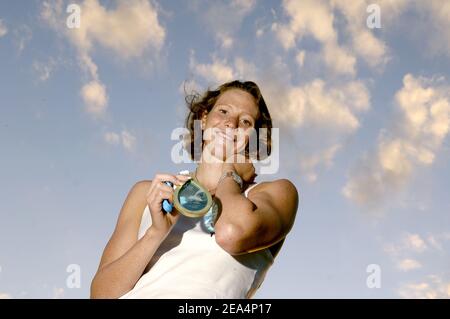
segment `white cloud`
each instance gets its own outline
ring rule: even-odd
[[[156,50],[160,50],[164,42],[166,35],[165,29],[159,24],[157,12],[150,2],[142,0],[122,1],[118,1],[115,9],[109,10],[104,7],[96,0],[85,0],[81,5],[82,18],[80,28],[71,30],[68,33],[73,43],[81,50],[90,51],[95,43],[97,43],[124,58],[136,57],[140,56],[150,47]]]
[[[398,293],[400,297],[410,299],[435,299],[450,298],[450,281],[445,281],[439,276],[436,275],[426,276],[425,280],[413,283],[404,284],[398,289]]]
[[[307,154],[300,156],[299,160],[300,162],[300,167],[302,171],[306,176],[307,180],[310,182],[314,182],[317,180],[318,176],[316,171],[318,166],[323,166],[326,168],[330,168],[333,164],[333,160],[337,152],[341,147],[341,145],[333,145],[323,150],[320,150],[312,154]]]
[[[343,194],[349,199],[359,204],[375,207],[380,205],[385,197],[393,194],[405,186],[416,169],[420,166],[428,166],[432,164],[443,143],[444,138],[450,133],[450,102],[449,87],[443,84],[444,78],[433,78],[429,79],[406,74],[403,80],[403,87],[395,95],[396,118],[392,129],[383,129],[379,136],[378,146],[375,155],[363,157],[361,161],[350,174],[349,180],[343,189]]]
[[[234,73],[236,77],[236,79],[243,80],[253,80],[257,78],[258,77],[257,75],[258,71],[256,65],[252,63],[245,60],[244,58],[240,57],[236,57],[234,60]]]
[[[336,128],[340,131],[352,132],[359,127],[358,113],[367,111],[370,107],[370,93],[362,81],[349,81],[341,85],[329,86],[321,79],[317,79],[302,86],[292,86],[282,92],[266,81],[260,81],[261,88],[267,88],[269,105],[278,105],[279,111],[273,112],[273,117],[282,124],[292,127],[297,127],[303,125],[316,125]],[[236,57],[233,64],[223,60],[213,57],[213,62],[204,64],[196,62],[193,51],[190,62],[190,68],[196,75],[204,79],[210,84],[218,85],[234,79],[258,78],[258,71],[255,65],[246,61],[242,58]]]
[[[194,9],[205,25],[207,30],[213,33],[216,41],[223,50],[231,49],[235,43],[234,36],[239,30],[245,17],[249,15],[253,11],[256,6],[256,0],[235,0],[227,2],[199,1]]]
[[[403,259],[397,264],[397,268],[401,270],[402,271],[408,271],[421,268],[422,266],[417,260],[411,259]]]
[[[357,58],[362,58],[371,68],[382,67],[390,60],[389,48],[383,40],[375,36],[374,32],[366,26],[366,21],[369,14],[366,9],[374,1],[364,0],[347,1],[343,0],[332,0],[328,1],[318,0],[283,0],[283,9],[288,18],[288,23],[273,22],[272,28],[281,44],[287,50],[292,49],[304,38],[310,36],[320,43],[321,59],[328,68],[339,74],[355,75]],[[380,0],[375,3],[380,6],[382,21],[388,24],[404,11],[408,4],[406,0]]]
[[[27,25],[22,25],[17,28],[13,30],[14,40],[19,55],[22,53],[28,43],[31,41],[32,37],[32,29]]]
[[[425,242],[421,237],[420,235],[416,234],[409,234],[404,238],[404,242],[406,246],[407,247],[411,250],[415,252],[421,253],[427,249],[427,246]]]
[[[191,50],[190,63],[190,69],[197,77],[206,81],[207,86],[210,85],[217,86],[229,81],[237,79],[255,79],[257,75],[257,69],[255,65],[247,61],[241,57],[236,56],[233,62],[229,62],[225,59],[220,59],[215,56],[212,57],[212,63],[198,63],[195,58],[195,52]]]
[[[264,30],[262,28],[258,28],[256,32],[256,37],[259,38],[264,34]]]
[[[450,1],[434,0],[430,0],[428,1],[416,1],[418,11],[426,14],[426,18],[421,25],[422,29],[422,34],[427,36],[423,39],[427,44],[427,48],[437,54],[443,54],[450,56]]]
[[[116,145],[120,143],[120,135],[114,132],[106,132],[104,135],[104,139],[107,143],[112,145]]]
[[[194,55],[194,51],[191,51],[190,68],[195,74],[204,79],[209,83],[214,83],[216,86],[234,79],[235,76],[233,68],[232,68],[225,59],[221,60],[215,57],[213,57],[212,63],[201,64],[196,62]]]
[[[133,151],[135,149],[136,145],[136,137],[129,132],[129,131],[124,130],[121,132],[122,142],[122,143],[125,149],[129,151]]]
[[[357,113],[368,110],[370,106],[370,99],[368,90],[362,82],[358,81],[353,81],[342,85],[330,86],[320,79],[317,79],[302,86],[292,87],[288,92],[286,103],[280,105],[280,111],[273,114],[274,118],[289,126],[298,127],[304,125],[308,125],[324,127],[342,132],[352,132],[360,126]]]
[[[303,1],[285,0],[283,3],[283,8],[290,21],[286,24],[273,23],[272,29],[276,34],[280,42],[285,49],[290,49],[295,47],[296,41],[300,41],[304,36],[311,36],[321,43],[322,49],[323,60],[328,67],[338,73],[347,74],[355,74],[355,66],[356,60],[350,51],[338,44],[338,36],[337,31],[333,25],[335,18],[332,6],[328,3],[323,1],[307,0]]]
[[[305,50],[302,50],[298,52],[296,56],[296,60],[297,64],[301,67],[303,67],[306,53]]]
[[[1,18],[0,20],[0,38],[4,36],[8,33],[8,29],[6,25],[5,24]]]
[[[85,103],[86,107],[86,111],[95,117],[102,116],[106,111],[108,99],[105,86],[101,83],[97,81],[91,81],[83,86],[80,93]]]
[[[376,38],[371,32],[366,29],[362,28],[358,28],[354,33],[352,41],[353,47],[357,54],[361,56],[371,67],[384,66],[389,60],[387,45],[383,42]]]
[[[331,5],[345,17],[345,31],[350,37],[349,45],[357,55],[363,59],[369,66],[374,67],[384,66],[390,59],[388,47],[385,42],[375,36],[372,30],[367,27],[366,22],[369,13],[366,11],[369,5],[374,2],[370,0],[356,0],[351,2],[343,0],[332,0]],[[386,1],[377,1],[376,3],[380,8],[381,19],[382,23],[391,20],[402,12],[406,6],[406,0],[390,0]]]
[[[80,4],[81,10],[81,21],[80,28],[69,29],[65,26],[66,16],[62,0],[51,2],[46,1],[42,3],[41,18],[59,34],[67,38],[77,49],[81,68],[86,71],[91,78],[91,82],[85,84],[81,91],[88,112],[94,116],[104,113],[107,106],[108,98],[104,84],[100,81],[97,66],[90,56],[91,52],[97,45],[113,52],[115,57],[127,59],[149,55],[157,55],[164,44],[166,36],[166,30],[159,22],[157,9],[147,0],[118,1],[116,8],[108,9],[100,4],[99,0],[86,0]]]
[[[445,233],[437,233],[424,235],[422,236],[416,233],[403,233],[398,241],[389,243],[384,245],[384,250],[394,261],[399,269],[417,266],[421,266],[419,262],[415,260],[414,256],[417,256],[426,252],[429,254],[434,254],[446,251],[447,245],[450,241],[450,234],[443,232]]]
[[[137,139],[130,131],[126,130],[122,130],[120,134],[113,132],[106,132],[103,137],[106,142],[107,143],[111,145],[118,145],[120,144],[126,150],[130,152],[132,152],[136,149]]]
[[[40,81],[44,82],[48,80],[54,71],[57,66],[57,65],[62,62],[52,57],[51,57],[46,61],[34,61],[32,65],[33,69],[37,76]]]
[[[389,254],[392,258],[399,259],[397,258],[404,259],[409,259],[408,255],[421,253],[425,252],[429,248],[424,238],[422,238],[419,234],[403,233],[399,243],[392,243],[386,244],[384,248],[385,252]]]
[[[450,233],[446,232],[442,233],[436,234],[431,234],[427,236],[426,241],[428,244],[428,246],[433,248],[438,251],[442,252],[446,251],[446,247],[445,247],[450,241]]]
[[[356,71],[355,67],[356,63],[356,57],[351,53],[351,51],[334,43],[330,43],[325,45],[323,49],[323,59],[326,64],[331,68],[338,73],[355,75]]]
[[[438,250],[443,250],[442,244],[440,242],[435,236],[431,235],[427,238],[427,240],[432,247]]]

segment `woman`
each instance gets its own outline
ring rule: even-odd
[[[294,222],[298,204],[298,194],[294,185],[287,179],[253,183],[256,174],[252,163],[248,158],[248,137],[236,141],[229,132],[249,132],[253,129],[268,128],[267,143],[269,153],[271,144],[270,131],[272,122],[265,102],[257,85],[253,82],[233,81],[222,85],[216,90],[209,90],[201,97],[187,101],[190,111],[186,121],[188,129],[193,133],[195,120],[199,120],[204,134],[212,132],[212,138],[202,137],[201,157],[196,170],[188,175],[156,174],[153,180],[137,182],[131,189],[121,210],[116,227],[103,253],[98,270],[91,283],[91,298],[251,298],[262,283],[268,269],[272,264]],[[214,226],[214,232],[209,233],[201,218],[188,218],[175,210],[169,214],[162,211],[162,202],[166,199],[172,202],[174,189],[162,182],[167,181],[180,185],[193,176],[210,192],[220,208]],[[230,156],[234,158],[245,147],[246,162],[229,162]],[[194,137],[192,133],[187,149],[194,160]],[[227,145],[233,145],[231,153],[227,149]],[[238,176],[244,181],[242,189]]]

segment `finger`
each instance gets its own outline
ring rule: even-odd
[[[169,174],[159,173],[155,175],[155,178],[156,182],[167,181],[169,181],[173,183],[177,183],[175,182],[177,181],[175,176],[171,174]]]
[[[168,185],[163,182],[160,182],[157,187],[159,189],[157,190],[162,190],[166,192],[172,192],[175,190],[170,186]]]
[[[158,196],[160,190],[173,193],[173,188],[169,186],[162,182],[156,183],[155,181],[155,183],[151,188],[147,194],[146,199],[147,197],[147,201],[152,201],[154,198]]]
[[[184,175],[178,174],[180,175],[176,175],[176,177],[180,183],[178,184],[182,184],[184,183],[192,178],[190,175]]]
[[[169,202],[173,203],[173,192],[162,190],[161,189],[158,193],[158,198],[159,198],[158,202],[163,201],[161,200],[165,199],[169,200]]]
[[[189,179],[192,177],[189,175],[181,174],[177,174],[176,177],[178,178],[185,179]]]

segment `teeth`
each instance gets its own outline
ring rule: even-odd
[[[221,131],[220,133],[222,136],[223,137],[231,141],[233,140],[233,137],[230,136],[225,134],[225,133]]]

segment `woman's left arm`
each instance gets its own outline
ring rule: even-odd
[[[248,194],[248,198],[242,195],[238,184],[231,178],[225,178],[217,188],[215,196],[220,200],[222,207],[220,216],[215,225],[215,230],[216,242],[225,250],[232,255],[237,255],[255,251],[269,247],[283,239],[289,232],[293,225],[298,207],[298,193],[296,188],[288,179],[281,179],[259,185],[258,190]]]

